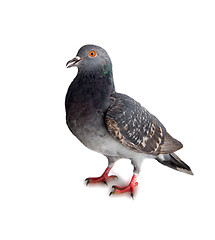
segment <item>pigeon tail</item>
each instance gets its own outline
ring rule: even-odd
[[[159,155],[156,159],[157,161],[162,164],[178,171],[186,173],[190,175],[193,175],[193,173],[189,166],[185,163],[174,153],[169,153],[171,154],[167,154]]]

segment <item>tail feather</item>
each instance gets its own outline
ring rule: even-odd
[[[174,153],[169,153],[171,154],[166,154],[160,155],[155,159],[162,164],[178,171],[183,172],[188,174],[193,175],[193,173],[190,167],[185,163]]]

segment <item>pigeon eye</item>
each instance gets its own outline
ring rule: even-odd
[[[93,50],[92,49],[89,53],[90,58],[91,57],[95,57],[96,56],[96,52]]]

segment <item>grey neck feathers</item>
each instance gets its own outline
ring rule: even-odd
[[[107,65],[102,65],[100,66],[96,69],[90,69],[83,71],[80,68],[76,77],[77,78],[79,78],[80,83],[87,84],[99,85],[102,84],[104,88],[105,87],[110,87],[114,92],[115,88],[113,78],[112,69],[112,65],[110,64],[105,64]]]
[[[68,90],[66,98],[66,106],[67,112],[70,108],[72,103],[77,102],[87,102],[91,102],[94,107],[98,109],[102,109],[105,110],[109,106],[109,102],[111,93],[115,91],[114,83],[113,81],[112,70],[111,66],[108,67],[106,66],[103,67],[95,71],[90,70],[82,72],[83,71],[79,70],[77,75],[73,82],[71,84]]]

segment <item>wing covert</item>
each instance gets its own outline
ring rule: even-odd
[[[148,111],[137,102],[131,98],[126,95],[117,93],[113,93],[111,96],[111,104],[107,111],[105,118],[107,128],[111,135],[126,147],[134,151],[142,153],[146,153],[154,155],[158,155],[160,151],[161,146],[164,141],[164,135],[166,131],[164,127],[155,116],[151,115]]]

